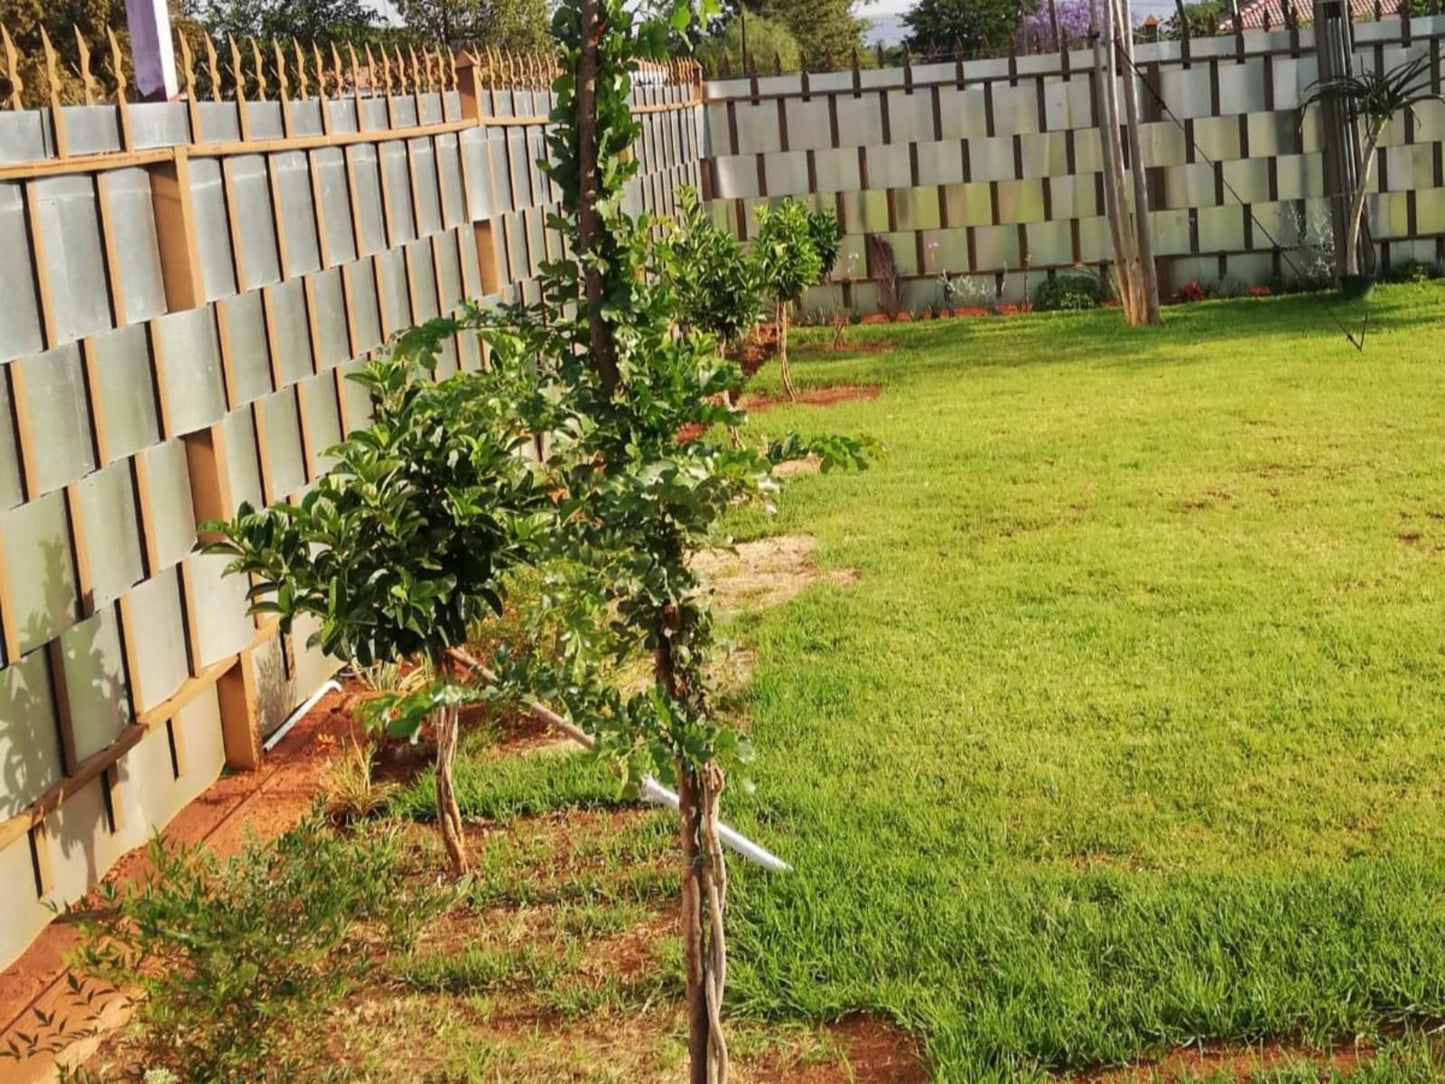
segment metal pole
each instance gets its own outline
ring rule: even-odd
[[[1329,206],[1334,245],[1336,273],[1342,276],[1347,270],[1346,243],[1350,205],[1361,166],[1361,151],[1354,118],[1348,103],[1333,99],[1320,102],[1325,194]],[[1314,19],[1320,81],[1352,74],[1353,65],[1352,27],[1344,16],[1341,0],[1315,0]],[[1359,268],[1366,273],[1373,267],[1374,250],[1366,226],[1362,223],[1359,242]],[[1301,231],[1307,231],[1308,222],[1300,222]]]
[[[174,100],[179,93],[170,21],[166,0],[126,0],[125,7],[138,92],[147,101]]]

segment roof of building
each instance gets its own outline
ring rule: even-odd
[[[1240,6],[1239,13],[1242,27],[1246,30],[1283,28],[1286,24],[1283,0],[1252,0]],[[1395,14],[1400,6],[1400,0],[1349,0],[1351,21],[1365,21]],[[1312,7],[1307,0],[1292,4],[1296,17],[1307,19],[1311,17]],[[1232,32],[1234,28],[1233,17],[1225,17],[1220,24],[1220,32]]]

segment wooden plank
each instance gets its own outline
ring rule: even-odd
[[[238,655],[233,665],[222,674],[216,683],[220,711],[225,762],[228,767],[240,770],[253,770],[260,766],[262,755],[256,706],[258,692],[255,674],[253,649],[248,648]]]
[[[95,179],[108,284],[108,297],[111,308],[112,326],[119,327],[126,325],[119,245],[115,231],[114,213],[111,207],[110,177],[108,173],[98,173]]]
[[[205,301],[194,211],[191,196],[188,158],[185,149],[177,149],[172,161],[157,163],[149,168],[162,274],[168,310],[173,311],[200,307]]]
[[[66,775],[72,775],[78,768],[77,749],[74,734],[74,718],[65,676],[63,644],[58,638],[46,643],[45,648],[56,712],[57,727],[61,749],[63,770]]]
[[[44,341],[47,349],[60,345],[55,313],[55,306],[49,283],[49,270],[52,265],[47,253],[43,232],[39,219],[38,200],[34,180],[24,183],[23,194],[31,242],[33,266],[36,270],[35,275]],[[23,401],[23,396],[17,396],[17,402]]]

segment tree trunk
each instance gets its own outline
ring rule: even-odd
[[[705,876],[707,939],[705,962],[705,993],[709,1021],[708,1084],[727,1084],[730,1065],[727,1043],[721,1020],[721,1014],[725,993],[727,966],[725,919],[727,884],[726,865],[718,829],[720,800],[724,783],[722,772],[716,764],[709,763],[700,774],[702,801],[699,828],[701,837]]]
[[[1118,4],[1126,64],[1124,73],[1128,139],[1133,181],[1135,213],[1135,243],[1140,266],[1140,288],[1142,296],[1142,320],[1149,324],[1159,324],[1161,320],[1157,271],[1153,258],[1152,237],[1147,194],[1146,171],[1143,161],[1139,131],[1140,122],[1136,73],[1133,61],[1134,55],[1132,21],[1129,0],[1115,0]]]
[[[1117,95],[1118,61],[1116,18],[1112,0],[1102,0],[1104,16],[1105,68],[1102,74],[1104,111],[1103,147],[1105,158],[1112,166],[1107,172],[1122,247],[1116,254],[1119,277],[1121,281],[1120,302],[1124,310],[1127,324],[1137,323],[1139,274],[1135,259],[1133,227],[1124,186],[1124,166]]]
[[[576,75],[579,189],[577,215],[580,256],[592,250],[602,232],[597,208],[598,188],[596,93],[598,69],[598,39],[600,32],[597,15],[597,0],[580,0],[580,48]],[[611,332],[602,316],[603,292],[603,272],[585,259],[582,265],[584,293],[588,310],[589,340],[593,364],[609,397],[614,393],[620,380]]]
[[[702,784],[695,769],[679,761],[678,768],[681,848],[683,853],[681,930],[683,945],[685,980],[685,999],[688,1020],[689,1084],[709,1084],[709,1065],[711,1045],[711,1017],[708,1004],[704,940],[706,891],[704,861],[700,844],[702,819],[701,794]]]
[[[1117,292],[1122,304],[1128,288],[1128,269],[1125,263],[1125,249],[1120,224],[1120,210],[1116,197],[1115,163],[1107,139],[1101,139],[1105,208],[1114,255],[1114,263]],[[1101,40],[1105,24],[1101,17],[1100,0],[1091,0],[1090,9],[1092,28],[1093,71],[1096,90],[1096,114],[1101,135],[1106,135],[1110,112],[1106,98],[1106,71]]]
[[[1360,275],[1359,244],[1364,209],[1378,145],[1384,129],[1385,121],[1370,121],[1360,167],[1360,175],[1352,199],[1346,234],[1344,258],[1345,274]]]
[[[447,853],[452,874],[459,877],[468,871],[469,861],[462,826],[462,820],[453,785],[453,770],[458,743],[459,723],[459,710],[452,705],[438,710],[436,725],[436,754],[435,775],[437,814],[443,843]]]
[[[779,301],[776,308],[776,318],[778,337],[778,353],[781,377],[784,390],[790,400],[796,401],[798,397],[791,375],[787,352],[789,302]]]

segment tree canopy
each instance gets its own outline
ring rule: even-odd
[[[907,45],[915,54],[948,53],[957,48],[967,53],[1003,51],[1019,27],[1024,11],[1014,0],[920,0],[903,18],[908,30]]]

